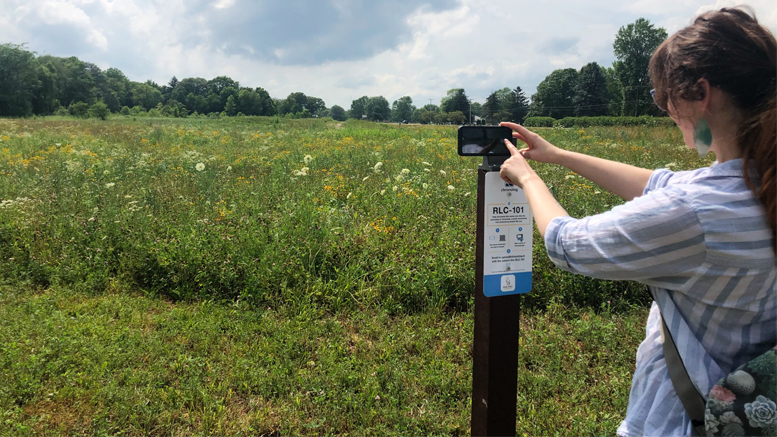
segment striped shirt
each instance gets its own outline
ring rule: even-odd
[[[639,347],[626,416],[617,431],[620,436],[670,436],[691,435],[691,422],[673,387],[663,355],[660,327],[663,316],[693,383],[704,397],[719,379],[777,344],[777,271],[772,245],[772,232],[765,218],[765,210],[746,185],[742,171],[742,159],[736,159],[693,171],[675,172],[660,168],[652,174],[642,195],[605,213],[581,219],[557,216],[546,229],[545,244],[550,258],[560,269],[597,278],[616,280],[634,280],[648,285],[654,297],[646,328],[646,337]]]

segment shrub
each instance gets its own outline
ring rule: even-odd
[[[527,127],[553,127],[556,120],[551,117],[529,117],[524,121],[523,125]]]
[[[553,127],[569,128],[574,127],[609,126],[637,126],[660,127],[670,127],[674,126],[674,122],[668,117],[654,117],[650,116],[630,117],[622,117],[600,116],[598,117],[567,117],[554,121]]]
[[[110,112],[109,108],[103,100],[98,100],[89,108],[88,113],[89,117],[93,118],[97,118],[101,120],[106,120]]]
[[[73,116],[81,118],[86,118],[89,106],[86,102],[75,102],[70,104],[68,108],[68,112]]]

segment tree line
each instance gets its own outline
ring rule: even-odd
[[[341,120],[349,118],[382,121],[444,124],[493,123],[503,120],[522,122],[528,117],[613,116],[658,115],[659,111],[652,103],[647,67],[652,52],[667,36],[665,29],[653,26],[647,19],[639,18],[636,22],[620,28],[613,44],[616,60],[610,68],[591,62],[578,70],[570,68],[555,70],[538,85],[530,100],[519,86],[492,91],[483,104],[471,101],[463,88],[450,89],[437,106],[431,103],[416,108],[410,96],[403,96],[390,104],[384,96],[363,96],[352,101],[349,110],[336,105],[327,107],[323,99],[294,91],[284,99],[272,98],[264,88],[243,86],[226,75],[207,80],[202,78],[173,78],[166,84],[160,85],[150,80],[143,82],[130,81],[118,68],[101,69],[96,65],[73,57],[37,56],[23,45],[9,43],[0,45],[0,116],[59,115],[106,118],[110,113],[138,116],[142,115],[180,117],[195,116],[235,116],[239,115],[282,116],[294,118],[325,117]]]

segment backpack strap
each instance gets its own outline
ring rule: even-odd
[[[705,417],[706,403],[703,397],[698,391],[692,382],[683,363],[669,330],[662,316],[661,323],[664,355],[670,377],[676,392],[692,422],[692,428],[693,435],[706,436],[705,421]]]

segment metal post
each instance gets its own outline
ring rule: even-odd
[[[488,171],[498,170],[500,162],[494,162],[484,157],[484,165],[478,169],[478,185],[476,271],[475,310],[473,356],[473,380],[471,430],[472,436],[516,435],[517,379],[520,299],[519,295],[510,295],[486,298],[483,291],[484,260],[485,194],[485,176]]]

